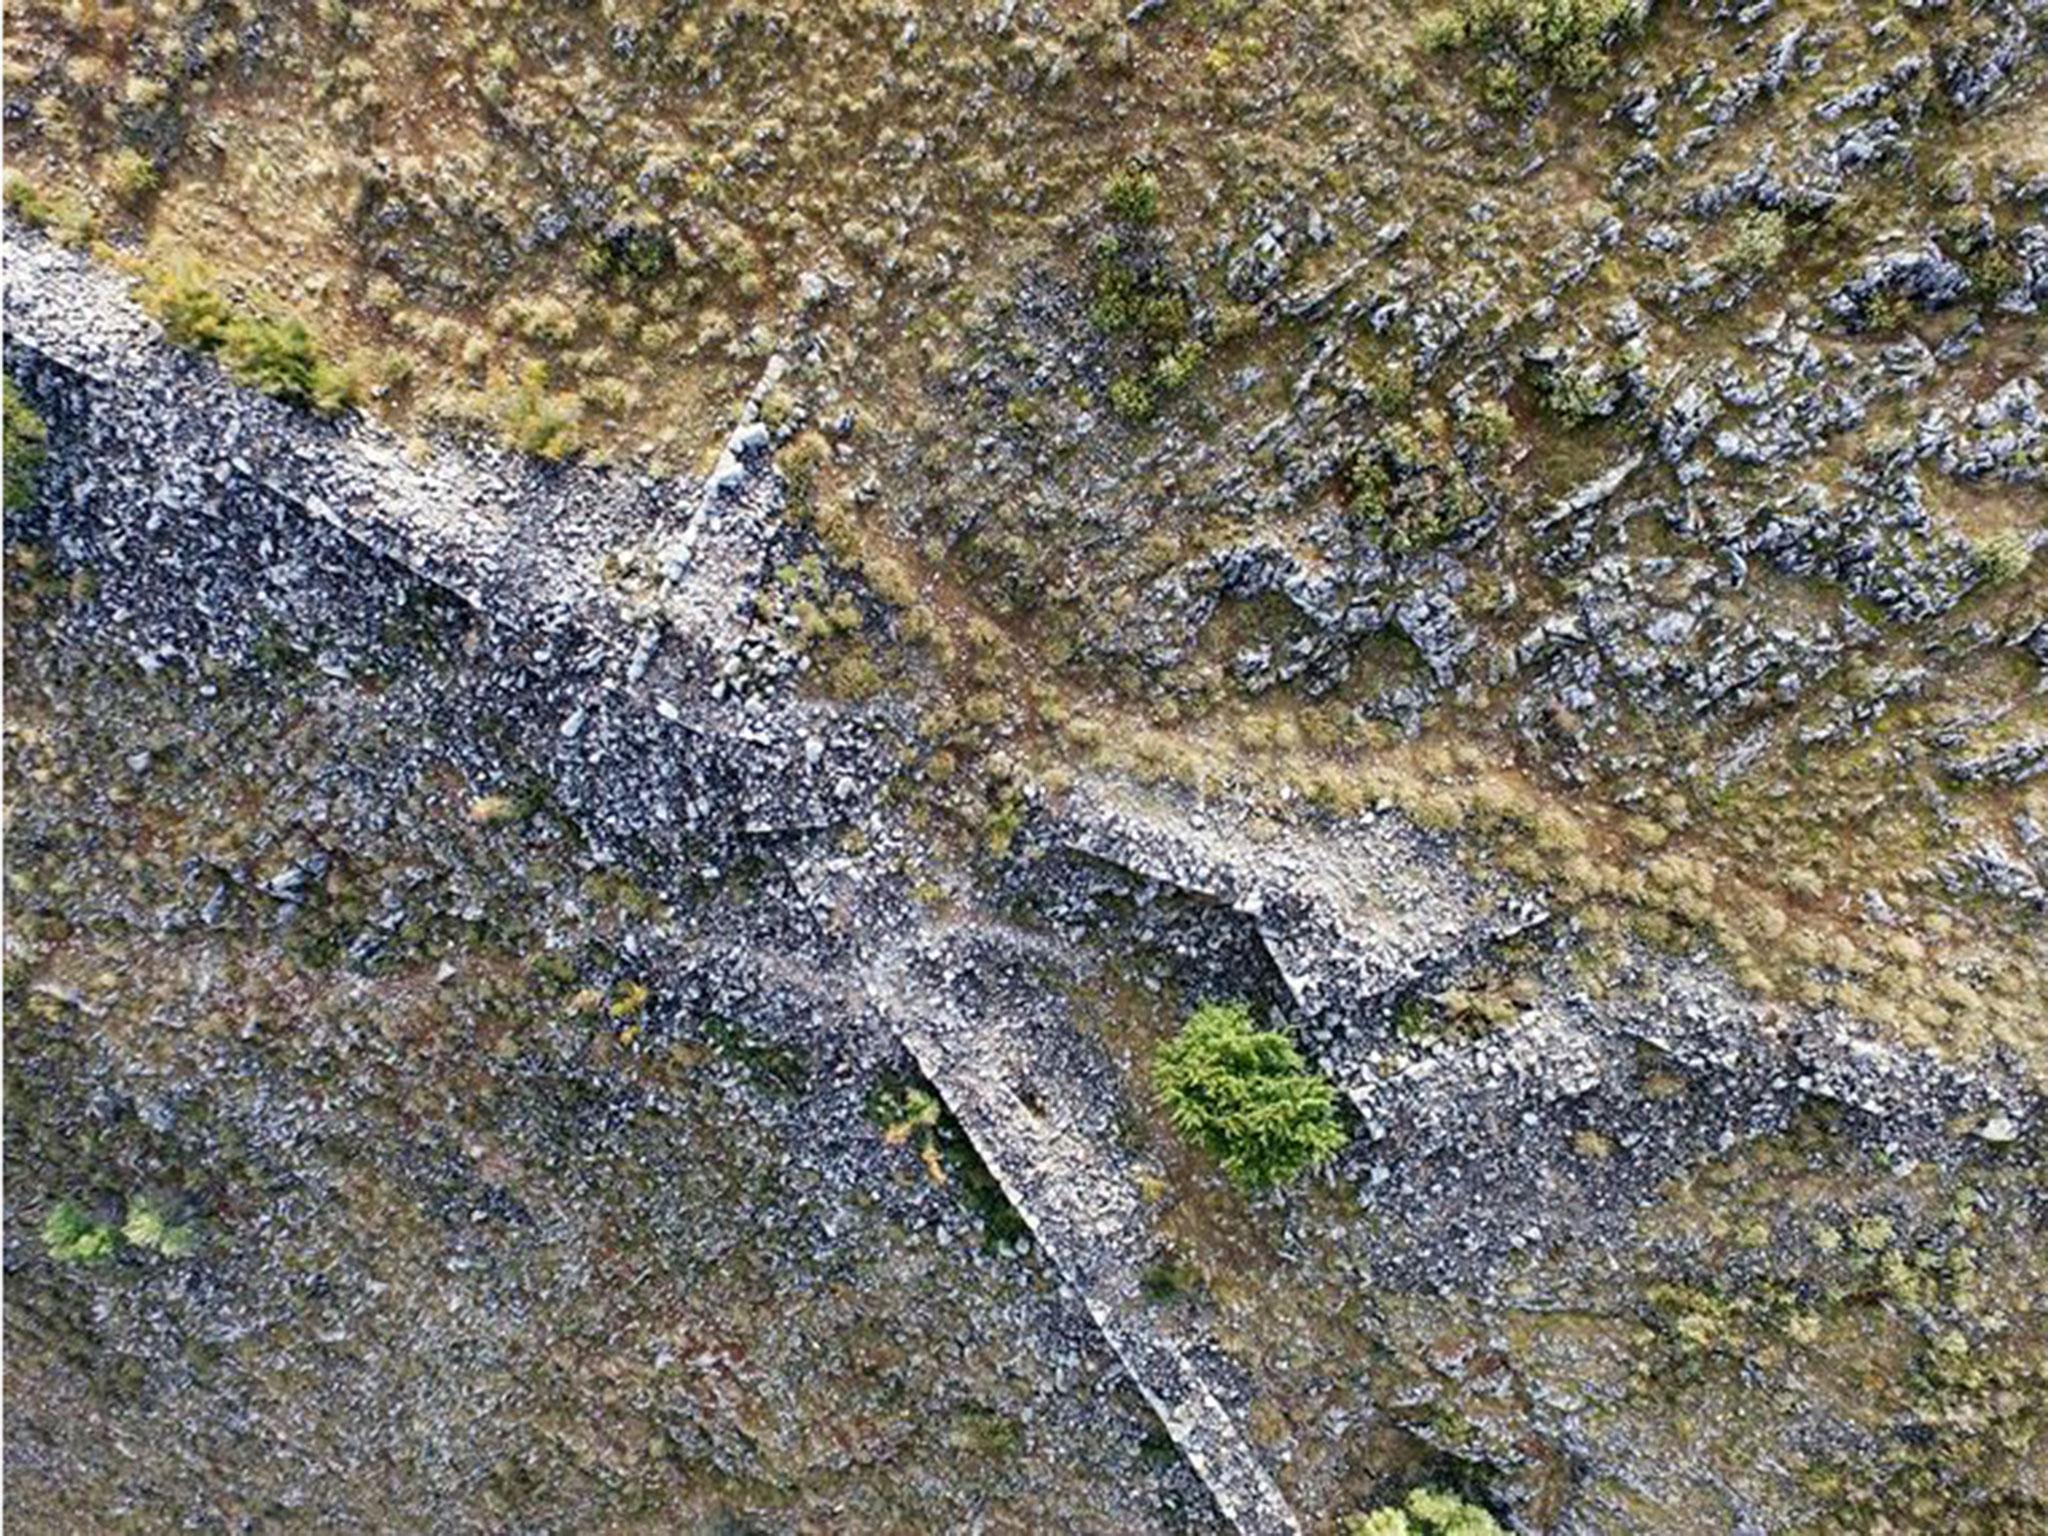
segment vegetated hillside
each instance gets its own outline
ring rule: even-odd
[[[303,317],[310,332],[243,341],[243,371],[427,427],[494,434],[534,452],[693,468],[773,353],[791,362],[766,404],[820,545],[787,576],[786,604],[835,692],[922,691],[934,791],[971,831],[999,833],[1017,776],[1078,759],[1353,806],[1386,797],[1481,839],[1579,914],[1590,957],[1617,931],[1721,952],[1749,984],[1792,999],[1836,1002],[1920,1043],[2040,1045],[2044,717],[2041,380],[2048,231],[2040,17],[2021,3],[1695,6],[1472,0],[1420,14],[1376,4],[475,6],[11,4],[6,135],[17,211],[137,260],[174,320],[217,287],[230,298],[197,339],[221,346],[230,314]]]

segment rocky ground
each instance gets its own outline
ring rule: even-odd
[[[1323,1529],[1422,1484],[1459,1489],[1520,1531],[2035,1529],[2043,1523],[2040,1096],[2048,1054],[2047,158],[2042,7],[2032,2],[1461,0],[1427,13],[1361,0],[513,7],[7,0],[7,371],[47,431],[46,461],[8,517],[8,1513],[39,1527]],[[1225,997],[1279,1024],[1341,1095],[1348,1148],[1306,1184],[1250,1200],[1170,1131],[1150,1086],[1151,1053],[1197,1003]]]
[[[2027,1527],[2039,1510],[2040,1107],[2020,1061],[1948,1062],[1882,1041],[1846,1014],[1756,1003],[1707,962],[1636,946],[1589,991],[1574,929],[1530,889],[1398,813],[1189,801],[1112,776],[1030,788],[1002,845],[962,859],[901,773],[917,728],[895,704],[819,702],[774,607],[788,492],[747,421],[700,487],[443,455],[416,464],[366,424],[334,426],[244,392],[158,342],[104,274],[24,236],[9,267],[10,364],[49,432],[35,503],[10,519],[9,1409],[9,1512],[32,1523],[621,1527],[660,1521],[767,1528],[1321,1528],[1421,1481],[1458,1486],[1524,1529]],[[1288,1022],[1358,1111],[1331,1173],[1287,1196],[1247,1201],[1166,1130],[1145,1082],[1150,1049],[1193,999],[1245,995]],[[60,1201],[116,1222],[144,1201],[198,1236],[176,1256],[133,1241],[97,1264],[51,1252],[41,1227]],[[1413,1000],[1512,992],[1509,1030]]]

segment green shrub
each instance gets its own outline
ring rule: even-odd
[[[10,380],[4,383],[4,509],[10,513],[26,508],[33,500],[37,475],[46,453],[46,430],[43,421],[18,393]]]
[[[7,209],[29,226],[45,230],[60,243],[74,247],[86,244],[94,235],[95,221],[91,212],[82,202],[63,192],[44,193],[19,173],[8,172],[4,184],[4,202]]]
[[[2016,528],[1984,537],[1975,543],[1973,551],[1982,578],[1988,584],[1996,586],[2014,581],[2028,569],[2032,559],[2032,546],[2027,536]]]
[[[239,316],[229,324],[221,353],[227,371],[236,381],[293,404],[308,406],[324,414],[334,414],[357,403],[358,389],[352,370],[323,360],[307,328],[296,319],[261,316]]]
[[[1426,442],[1404,423],[1395,422],[1384,426],[1374,441],[1355,454],[1348,468],[1351,515],[1391,553],[1405,554],[1433,547],[1455,535],[1485,509],[1455,458]]]
[[[678,265],[674,240],[665,229],[648,220],[622,220],[607,229],[585,252],[584,265],[586,277],[599,282],[619,280],[625,283],[649,283],[666,275]]]
[[[1104,189],[1104,205],[1113,218],[1132,225],[1148,225],[1156,222],[1160,209],[1160,185],[1155,175],[1132,168],[1118,173],[1107,182]]]
[[[1109,403],[1116,414],[1128,421],[1140,423],[1150,420],[1156,410],[1156,398],[1151,384],[1144,377],[1134,374],[1123,374],[1112,380],[1108,389]]]
[[[66,1262],[97,1262],[110,1256],[118,1249],[119,1232],[112,1224],[94,1220],[76,1204],[68,1200],[59,1202],[46,1216],[41,1235],[45,1250],[51,1258]]]
[[[1560,362],[1540,379],[1540,393],[1546,407],[1568,425],[1579,426],[1613,414],[1619,403],[1619,392],[1602,369],[1591,363],[1568,359]]]
[[[1723,271],[1740,278],[1754,279],[1770,271],[1783,258],[1787,245],[1787,226],[1784,214],[1776,210],[1752,211],[1738,223],[1728,245],[1717,261]]]
[[[1114,239],[1106,239],[1097,246],[1090,312],[1091,322],[1106,335],[1133,334],[1156,348],[1172,347],[1184,341],[1190,320],[1186,300],[1159,267],[1145,263]]]
[[[290,403],[332,414],[357,403],[358,388],[351,370],[324,360],[308,329],[298,319],[239,309],[220,293],[209,276],[196,265],[178,261],[152,274],[139,292],[143,307],[160,322],[168,339],[177,345],[219,354],[225,370],[234,381]]]
[[[1030,1238],[1030,1227],[1015,1209],[965,1133],[928,1084],[920,1083],[883,1082],[868,1097],[868,1117],[881,1127],[883,1141],[890,1146],[914,1146],[929,1179],[937,1186],[953,1185],[982,1223],[984,1249],[1016,1244]]]
[[[186,1257],[197,1248],[197,1234],[190,1225],[171,1223],[154,1204],[144,1198],[134,1198],[129,1201],[126,1219],[119,1233],[129,1245],[169,1257]]]
[[[59,1261],[90,1263],[111,1257],[125,1246],[173,1258],[189,1257],[198,1247],[198,1231],[190,1224],[173,1224],[153,1202],[139,1196],[128,1201],[125,1219],[121,1225],[95,1219],[73,1201],[61,1201],[46,1215],[41,1234],[46,1253]]]
[[[1427,1488],[1412,1489],[1401,1506],[1389,1506],[1343,1521],[1344,1536],[1506,1536],[1501,1527],[1487,1511],[1454,1496]]]
[[[139,295],[144,308],[160,322],[168,340],[177,345],[208,351],[217,350],[224,342],[235,311],[199,267],[180,261],[156,272],[143,286]]]
[[[506,399],[500,416],[506,442],[520,451],[554,462],[570,456],[577,449],[581,402],[571,395],[549,392],[546,366],[536,360],[523,369],[517,386]]]
[[[301,322],[240,316],[227,324],[220,351],[226,371],[237,382],[294,403],[310,403],[318,360],[310,334]]]
[[[1205,357],[1207,349],[1201,340],[1190,338],[1154,363],[1152,374],[1153,381],[1162,390],[1170,392],[1180,389],[1191,379]]]
[[[1451,8],[1428,14],[1419,25],[1424,47],[1440,50],[1471,47],[1509,58],[1549,74],[1571,89],[1585,89],[1599,82],[1608,68],[1608,50],[1640,32],[1648,10],[1642,0],[1455,0]]]
[[[1511,442],[1515,429],[1513,417],[1504,403],[1495,400],[1480,403],[1469,409],[1461,420],[1465,431],[1473,444],[1489,455],[1496,455]]]
[[[1194,1294],[1200,1286],[1200,1276],[1191,1266],[1175,1260],[1164,1259],[1151,1264],[1140,1277],[1140,1290],[1147,1300],[1162,1305],[1174,1303]]]
[[[107,184],[117,198],[128,203],[139,203],[158,188],[160,179],[156,167],[149,158],[131,147],[120,150],[110,160],[107,171]]]
[[[1331,1085],[1307,1067],[1291,1040],[1281,1033],[1254,1029],[1249,1008],[1242,1003],[1212,1003],[1195,1010],[1178,1034],[1159,1048],[1154,1065],[1156,1087],[1175,1127],[1215,1157],[1232,1179],[1250,1190],[1278,1185],[1334,1155],[1345,1142]]]
[[[7,210],[26,223],[35,227],[42,227],[51,221],[50,205],[33,183],[19,173],[10,171],[6,175],[4,185],[4,204]]]

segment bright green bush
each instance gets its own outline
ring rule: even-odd
[[[1134,169],[1128,169],[1110,178],[1104,189],[1104,204],[1114,218],[1131,225],[1148,225],[1155,222],[1159,216],[1161,200],[1160,184],[1154,175]]]
[[[1360,1516],[1354,1516],[1344,1521],[1344,1536],[1506,1536],[1501,1527],[1487,1511],[1452,1495],[1419,1487],[1410,1491],[1402,1506],[1387,1506]]]
[[[652,222],[631,218],[615,223],[585,251],[584,272],[592,281],[629,284],[653,282],[673,271],[678,259],[672,235]]]
[[[198,1250],[198,1231],[190,1224],[174,1224],[149,1200],[139,1197],[130,1199],[122,1225],[95,1219],[73,1201],[61,1201],[46,1215],[41,1234],[46,1252],[53,1258],[65,1262],[91,1263],[110,1257],[121,1251],[124,1245],[170,1258],[184,1258]]]
[[[146,1199],[130,1199],[121,1237],[131,1246],[158,1253],[166,1257],[186,1257],[197,1248],[197,1234],[191,1225],[171,1223],[156,1206]]]
[[[1287,1035],[1254,1028],[1249,1008],[1242,1003],[1211,1003],[1196,1010],[1176,1036],[1161,1046],[1154,1062],[1155,1084],[1174,1126],[1216,1158],[1232,1179],[1248,1189],[1272,1187],[1333,1156],[1346,1140],[1336,1113],[1334,1089],[1308,1067]]]
[[[10,380],[4,383],[4,509],[11,513],[25,508],[33,499],[36,479],[46,452],[46,430],[43,421],[18,393]]]
[[[96,1221],[77,1205],[69,1200],[60,1202],[46,1215],[41,1234],[46,1252],[54,1259],[66,1262],[96,1262],[112,1255],[118,1248],[119,1232],[112,1224]]]

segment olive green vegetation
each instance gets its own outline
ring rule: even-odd
[[[11,380],[4,383],[4,507],[7,512],[19,511],[32,503],[38,473],[46,452],[46,429],[42,420],[20,395]]]
[[[1159,1047],[1154,1064],[1155,1086],[1175,1128],[1207,1151],[1240,1186],[1254,1191],[1282,1184],[1335,1155],[1345,1142],[1331,1085],[1307,1067],[1294,1043],[1285,1034],[1255,1029],[1249,1007],[1241,1002],[1205,1004],[1192,1014],[1178,1034]]]
[[[548,386],[548,371],[545,364],[536,360],[523,367],[515,387],[508,393],[502,411],[502,426],[507,441],[521,451],[551,461],[559,461],[571,455],[578,445],[578,423],[581,412],[575,397],[551,391]]]
[[[1413,1489],[1401,1505],[1384,1507],[1344,1521],[1343,1536],[1503,1536],[1502,1528],[1486,1510],[1449,1494],[1426,1488]]]
[[[913,1147],[931,1184],[952,1187],[981,1222],[984,1249],[993,1250],[1028,1239],[1030,1230],[974,1147],[965,1132],[928,1083],[887,1078],[879,1083],[868,1099],[867,1109],[887,1145]]]
[[[9,170],[0,197],[8,211],[31,227],[44,230],[61,243],[70,246],[83,246],[92,238],[97,224],[90,209],[79,200],[60,192],[45,192],[21,174]]]
[[[1995,586],[2016,582],[2027,570],[2032,562],[2033,550],[2030,541],[2017,530],[2006,530],[1977,542],[1975,553],[1986,582]]]
[[[142,304],[162,325],[167,338],[178,345],[218,355],[227,373],[237,382],[292,404],[310,407],[325,414],[335,414],[358,403],[358,384],[352,370],[324,358],[303,321],[256,306],[239,306],[222,294],[209,274],[195,265],[179,262],[148,275],[139,291]]]
[[[1607,73],[1613,46],[1639,32],[1648,13],[1644,0],[1459,0],[1449,9],[1431,13],[1422,21],[1424,39],[1430,47],[1474,50],[1494,59],[1496,70],[1506,60],[1553,78],[1569,88],[1586,89],[1598,83]]]
[[[172,1258],[188,1257],[198,1249],[198,1233],[189,1223],[173,1223],[155,1203],[139,1197],[128,1200],[125,1217],[120,1223],[97,1218],[71,1199],[57,1202],[47,1214],[40,1232],[45,1251],[52,1259],[66,1263],[94,1263],[114,1256],[128,1248]]]

